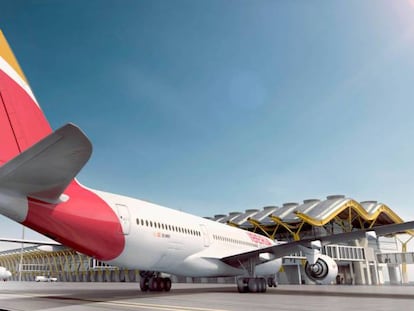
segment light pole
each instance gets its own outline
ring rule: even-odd
[[[22,224],[22,237],[21,250],[20,255],[19,272],[19,282],[21,282],[22,278],[22,274],[23,258],[23,251],[24,243],[23,243],[25,236],[25,228]]]

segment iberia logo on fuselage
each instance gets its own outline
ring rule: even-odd
[[[253,243],[254,243],[267,246],[271,246],[271,242],[263,236],[250,232],[247,232],[247,234]]]

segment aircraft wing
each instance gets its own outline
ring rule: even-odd
[[[325,236],[316,237],[312,238],[308,238],[298,241],[289,242],[242,253],[221,258],[221,261],[232,266],[236,266],[240,265],[240,262],[253,258],[257,258],[260,254],[264,254],[268,253],[273,254],[271,260],[289,255],[300,250],[300,246],[311,248],[311,243],[315,241],[320,241],[322,246],[330,244],[354,240],[366,237],[367,233],[374,232],[377,236],[381,236],[398,233],[402,233],[414,229],[414,221],[397,224],[393,224],[374,227],[370,229],[363,229],[355,231]]]

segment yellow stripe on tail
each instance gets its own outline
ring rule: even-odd
[[[17,60],[14,55],[2,31],[0,29],[0,57],[2,57],[15,71],[24,81],[28,84],[27,80],[24,74],[19,65]]]

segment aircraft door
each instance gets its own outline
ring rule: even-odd
[[[207,227],[205,226],[207,225],[201,224],[200,223],[201,233],[202,234],[204,241],[204,246],[207,247],[210,245],[210,239]]]
[[[122,229],[122,231],[124,235],[128,235],[130,232],[130,216],[129,211],[127,206],[122,204],[116,204],[116,207],[118,215]]]

